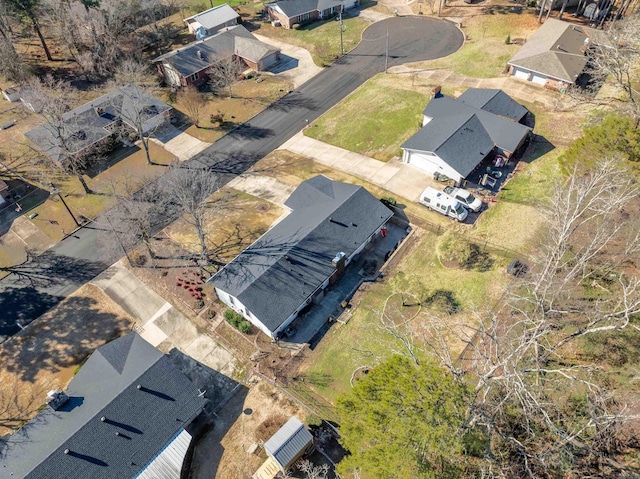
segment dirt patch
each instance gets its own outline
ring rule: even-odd
[[[8,420],[0,419],[0,435],[7,434],[35,415],[44,402],[46,392],[57,387],[65,388],[75,373],[78,366],[97,348],[130,330],[132,319],[96,286],[88,284],[81,288],[32,324],[25,330],[0,345],[0,364],[4,365],[0,378],[0,409]]]
[[[246,392],[246,397],[238,396],[234,397],[216,415],[213,428],[199,443],[196,448],[190,476],[194,479],[235,479],[249,477],[259,468],[266,458],[263,448],[259,446],[253,455],[247,451],[254,443],[258,443],[281,427],[293,415],[304,421],[308,413],[284,394],[265,382],[259,381]]]

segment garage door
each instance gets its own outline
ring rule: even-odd
[[[529,80],[530,74],[530,72],[516,68],[514,68],[513,75],[517,78],[519,78],[525,80]]]
[[[534,83],[545,86],[544,85],[546,84],[547,78],[548,77],[537,74],[533,74],[532,77],[531,81]]]
[[[416,153],[410,152],[407,156],[407,163],[417,167],[426,172],[432,174],[438,170],[438,166],[434,162],[429,160],[427,156]]]

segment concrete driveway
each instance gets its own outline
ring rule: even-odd
[[[235,189],[278,205],[279,206],[284,206],[284,204],[295,188],[272,177],[249,174],[242,174],[227,184]]]
[[[233,376],[237,367],[237,363],[231,354],[206,335],[200,334],[190,320],[140,280],[119,261],[90,282],[98,287],[131,316],[136,322],[136,329],[141,336],[151,344],[166,353],[174,348],[206,366],[227,376]]]
[[[259,40],[276,47],[281,50],[281,61],[270,70],[276,76],[286,79],[292,83],[294,88],[297,88],[316,75],[323,70],[315,64],[310,53],[306,49],[299,47],[254,33],[253,35]]]
[[[156,132],[150,140],[159,145],[177,157],[181,161],[186,161],[207,148],[212,144],[204,142],[178,129],[172,125],[166,125],[163,129]]]
[[[442,187],[430,175],[411,165],[405,164],[395,159],[384,162],[334,146],[306,136],[301,132],[283,144],[281,148],[312,159],[318,162],[347,173],[375,184],[387,190],[400,197],[413,201],[417,201],[420,194],[427,186]]]

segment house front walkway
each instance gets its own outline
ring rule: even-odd
[[[400,197],[413,201],[417,201],[421,192],[428,186],[442,186],[434,180],[432,175],[426,173],[411,165],[405,164],[395,159],[385,163],[381,161],[328,144],[315,139],[304,136],[303,132],[299,132],[279,148],[313,159],[313,160],[375,184],[387,190]]]

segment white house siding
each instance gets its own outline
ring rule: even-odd
[[[449,166],[446,162],[436,155],[433,156],[426,152],[421,152],[409,150],[404,150],[403,157],[403,162],[409,164],[413,165],[422,170],[428,173],[433,174],[437,172],[455,180],[457,183],[464,179],[459,173]]]
[[[423,117],[422,125],[423,127],[429,123],[431,120],[432,122],[432,118],[425,115]]]
[[[547,81],[547,77],[544,75],[536,73],[533,73],[531,79],[532,82],[543,86],[545,85]]]
[[[202,25],[198,22],[194,20],[188,23],[187,22],[189,34],[190,33],[195,35],[196,32]]]
[[[182,466],[191,441],[192,437],[188,432],[182,429],[165,447],[134,479],[180,479]]]
[[[514,67],[513,70],[513,76],[520,79],[527,80],[527,82],[530,78],[531,73],[529,71]]]

